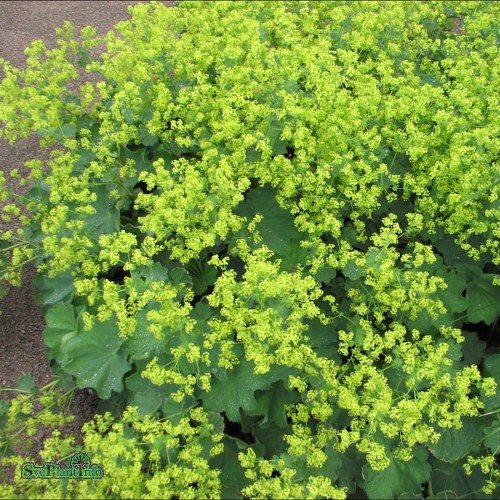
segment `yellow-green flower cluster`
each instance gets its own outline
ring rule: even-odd
[[[210,322],[211,332],[206,341],[206,348],[225,341],[228,337],[233,336],[245,346],[246,357],[255,362],[255,373],[267,373],[273,364],[303,367],[307,360],[304,356],[303,333],[307,328],[300,320],[319,316],[320,312],[314,302],[321,294],[316,282],[311,276],[302,277],[300,273],[285,273],[279,271],[279,262],[272,263],[268,259],[271,253],[263,246],[260,250],[248,255],[245,273],[241,282],[236,281],[234,271],[225,271],[217,281],[214,292],[209,296],[209,303],[214,307],[219,307],[221,319],[216,319]]]
[[[484,484],[481,489],[487,496],[493,494],[500,480],[500,471],[498,467],[498,463],[494,454],[491,455],[476,457],[468,456],[464,465],[463,463],[463,469],[467,475],[471,475],[473,471],[471,467],[478,466],[483,474],[487,476]]]
[[[216,454],[223,451],[219,445],[223,435],[213,432],[214,426],[210,423],[205,412],[200,408],[192,410],[190,415],[180,420],[179,424],[173,424],[167,420],[161,421],[150,417],[140,418],[135,408],[128,408],[123,414],[121,423],[114,422],[110,415],[96,418],[96,422],[86,426],[84,444],[93,461],[100,464],[105,469],[106,473],[102,480],[87,483],[78,488],[78,494],[83,496],[107,493],[125,498],[152,498],[177,496],[181,498],[190,498],[197,496],[213,498],[220,494],[219,470],[210,470],[207,460],[201,456],[206,445]],[[147,456],[150,463],[147,474],[143,472],[144,460]],[[132,429],[134,437],[129,437]],[[166,460],[166,466],[161,465]]]
[[[27,493],[43,498],[75,496],[89,498],[101,498],[111,496],[123,498],[153,498],[166,497],[192,498],[196,497],[213,498],[220,497],[221,486],[219,470],[210,467],[206,455],[215,456],[223,452],[222,433],[217,432],[207,413],[200,408],[191,410],[189,415],[174,424],[167,420],[160,421],[151,417],[140,418],[136,408],[126,408],[119,423],[108,413],[96,416],[94,420],[84,425],[82,449],[90,456],[92,462],[101,466],[105,472],[101,480],[71,481],[62,490],[61,481],[26,481],[16,474],[12,485],[3,485],[0,490],[3,496],[8,494],[13,498],[20,498]],[[71,436],[63,437],[57,429],[44,443],[44,448],[40,453],[42,460],[53,462],[70,456],[79,450]],[[2,458],[4,463],[20,467],[27,458],[20,456],[9,459]]]
[[[322,475],[312,475],[303,480],[297,480],[297,470],[290,466],[284,458],[277,458],[273,460],[267,460],[257,457],[253,449],[249,448],[245,453],[239,453],[238,459],[245,471],[245,476],[252,481],[251,485],[244,488],[242,494],[250,497],[259,496],[273,498],[280,496],[287,498],[321,498],[325,497],[340,500],[346,498],[346,488],[339,488],[334,486],[331,479]]]
[[[60,143],[46,165],[34,160],[26,164],[33,187],[23,203],[9,203],[5,177],[0,171],[0,198],[3,221],[19,218],[27,228],[6,235],[10,262],[1,275],[16,284],[25,261],[35,260],[49,287],[71,278],[72,289],[63,298],[77,307],[88,334],[97,321],[114,320],[129,367],[145,381],[178,405],[194,399],[199,406],[176,421],[146,417],[129,408],[120,422],[102,416],[86,429],[85,447],[109,474],[100,481],[68,486],[82,496],[157,497],[221,496],[220,472],[211,459],[223,451],[222,438],[202,408],[215,376],[233,377],[242,358],[253,363],[256,380],[286,388],[284,454],[259,458],[251,446],[238,458],[251,484],[240,492],[247,496],[346,498],[346,493],[323,471],[332,455],[354,450],[375,471],[386,470],[393,458],[409,462],[417,446],[438,443],[441,429],[461,429],[463,417],[475,417],[487,398],[495,396],[496,384],[465,359],[462,320],[478,323],[473,307],[487,295],[489,315],[494,316],[499,279],[489,271],[487,292],[466,273],[500,264],[500,171],[498,163],[498,48],[494,23],[500,8],[494,2],[234,2],[183,2],[171,10],[156,2],[134,6],[131,21],[121,23],[105,37],[106,49],[101,58],[89,62],[91,51],[101,41],[86,27],[76,42],[69,24],[60,30],[60,48],[48,52],[41,41],[27,49],[27,70],[20,70],[1,60],[5,76],[0,85],[0,134],[11,141],[35,131],[46,145]],[[13,400],[6,425],[32,413],[30,398]],[[78,77],[79,67],[102,76],[99,84],[85,83],[72,93],[66,83]],[[56,449],[68,451],[69,442],[56,436],[48,442],[47,457]],[[253,391],[247,405],[260,418],[262,395]],[[255,208],[251,196],[268,192],[276,195]],[[468,461],[492,473],[492,466],[485,457]],[[464,287],[455,291],[452,280],[463,271]],[[267,201],[276,201],[280,215],[268,213]],[[61,423],[52,412],[44,417],[48,425]],[[49,484],[44,494],[62,492]],[[28,418],[28,435],[35,424]]]

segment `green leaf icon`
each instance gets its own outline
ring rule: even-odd
[[[70,460],[70,466],[73,467],[88,467],[92,464],[91,463],[89,456],[85,453],[76,453]]]

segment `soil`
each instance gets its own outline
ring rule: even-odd
[[[128,7],[141,2],[130,1],[12,1],[0,1],[0,57],[9,61],[16,67],[25,67],[24,49],[30,45],[33,40],[42,39],[49,48],[55,48],[57,37],[54,30],[68,20],[74,25],[76,34],[84,26],[90,25],[97,29],[99,35],[103,35],[118,22],[129,18]],[[23,285],[19,287],[8,287],[7,294],[0,302],[0,388],[12,388],[21,374],[27,372],[33,376],[37,386],[42,387],[51,381],[51,373],[46,356],[42,333],[44,328],[44,319],[40,308],[34,298],[34,290],[31,282],[35,272],[33,268],[26,268],[23,274]],[[0,169],[6,173],[13,169],[19,169],[22,175],[25,171],[24,162],[32,158],[49,159],[49,152],[40,149],[36,137],[19,140],[12,146],[4,139],[0,139]],[[78,432],[82,424],[93,417],[98,400],[87,391],[78,391],[71,405],[71,410],[76,418],[68,430]],[[14,229],[15,225],[0,221],[0,231]],[[36,444],[34,452],[40,449],[44,436],[40,435]],[[0,398],[8,397],[12,393],[1,392]],[[164,1],[165,5],[175,5],[176,2]],[[0,79],[4,76],[0,68]]]

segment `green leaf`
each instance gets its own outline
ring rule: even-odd
[[[487,324],[492,324],[497,317],[500,311],[500,289],[486,279],[468,283],[466,296],[467,302],[467,320],[473,323],[478,323],[483,321]]]
[[[500,385],[500,354],[494,354],[487,357],[484,364],[485,372],[490,376],[494,378],[498,385]]]
[[[73,170],[76,175],[82,175],[82,174],[88,166],[90,162],[96,159],[97,155],[92,151],[84,148],[80,148],[77,152],[78,153],[77,160],[73,164]]]
[[[435,273],[444,279],[447,284],[447,289],[438,291],[437,295],[441,300],[448,311],[455,313],[459,313],[465,311],[467,307],[466,299],[461,295],[466,286],[466,281],[462,275],[458,273],[453,269],[445,273],[439,272]]]
[[[329,478],[332,482],[337,480],[339,477],[344,464],[341,458],[342,454],[334,450],[332,446],[327,446],[324,450],[327,456],[327,459],[324,465],[319,469],[318,474]]]
[[[191,286],[192,282],[191,278],[188,272],[184,268],[177,266],[169,270],[169,274],[172,281],[176,286],[182,285],[187,286]]]
[[[266,127],[265,125],[264,134],[268,139],[274,155],[284,155],[287,151],[287,143],[281,140],[280,137],[283,131],[284,125],[278,119],[275,115],[265,119]]]
[[[366,263],[367,267],[375,270],[379,268],[380,265],[384,262],[386,258],[387,252],[383,249],[370,248],[366,254]]]
[[[243,358],[238,365],[230,371],[226,372],[222,379],[213,378],[211,390],[207,393],[202,393],[202,397],[205,409],[211,411],[226,412],[228,419],[234,422],[238,422],[241,420],[240,413],[240,408],[244,409],[247,413],[255,409],[257,404],[254,394],[256,390],[269,389],[276,379],[271,372],[264,374],[254,374],[254,363]]]
[[[433,500],[458,500],[460,497],[454,491],[448,490],[444,490],[446,491],[441,491],[433,495],[428,497],[429,498]]]
[[[253,163],[261,159],[262,154],[254,148],[248,148],[246,151],[246,158],[245,158],[247,163]]]
[[[407,492],[409,493],[404,493],[399,496],[398,499],[399,500],[419,500],[424,498],[424,497],[422,492],[418,493],[411,493]]]
[[[200,457],[212,463],[213,456],[211,452],[213,446],[213,442],[212,438],[214,434],[222,434],[224,431],[224,420],[221,415],[215,412],[207,412],[207,420],[209,424],[213,426],[211,430],[206,429],[204,432],[200,433],[200,443],[202,446],[202,451]]]
[[[290,428],[279,427],[273,424],[268,427],[262,427],[256,423],[251,430],[253,435],[260,444],[264,447],[263,454],[270,457],[286,453],[288,445],[284,439],[284,435],[290,434]]]
[[[353,259],[349,259],[346,264],[342,272],[344,276],[352,280],[356,280],[358,279],[365,274],[362,268],[361,268],[355,263]]]
[[[221,499],[233,499],[241,497],[241,490],[250,484],[250,480],[245,477],[244,471],[239,462],[238,458],[238,454],[245,451],[249,446],[239,439],[226,435],[223,440],[224,448],[224,453],[212,458],[210,462],[212,467],[222,470],[220,477],[222,486],[221,495]]]
[[[474,262],[460,246],[455,241],[455,237],[445,233],[442,229],[438,228],[435,235],[429,235],[431,240],[438,251],[438,252],[442,254],[445,264],[454,266],[458,264],[469,263]]]
[[[176,425],[188,413],[188,411],[199,403],[193,396],[189,395],[184,397],[184,398],[181,402],[177,402],[170,398],[165,398],[161,407],[161,410],[164,416],[169,419],[169,421]],[[179,386],[175,386],[175,390],[179,389]]]
[[[69,271],[54,277],[50,277],[43,275],[36,275],[33,279],[33,283],[35,287],[35,297],[38,303],[45,308],[59,302],[71,300],[71,297],[74,291],[73,279]]]
[[[345,225],[341,230],[341,236],[343,240],[344,240],[352,246],[355,246],[360,244],[358,240],[359,240],[356,230],[353,226],[349,225]]]
[[[463,359],[465,364],[469,366],[473,364],[479,365],[484,356],[486,346],[486,342],[479,340],[477,332],[466,331],[462,331],[462,336],[463,334],[465,340],[461,345],[463,353]]]
[[[248,193],[245,201],[238,211],[250,221],[256,214],[260,214],[263,218],[257,225],[257,229],[262,238],[263,243],[271,250],[289,261],[294,262],[299,258],[303,258],[302,254],[298,255],[298,248],[304,236],[297,229],[294,224],[294,218],[292,214],[286,210],[280,207],[276,200],[276,191],[272,188],[268,186],[251,189]]]
[[[209,319],[213,315],[213,311],[205,299],[201,301],[197,302],[195,306],[191,312],[191,316],[199,322],[203,322]]]
[[[333,450],[332,446],[327,446],[324,450],[327,456],[325,464],[319,469],[308,466],[305,458],[292,456],[287,453],[284,453],[278,456],[285,464],[281,467],[277,467],[278,470],[282,470],[286,468],[290,468],[295,470],[294,480],[298,482],[305,481],[310,477],[314,475],[320,475],[328,478],[333,482],[339,478],[343,464],[341,458],[341,454]]]
[[[485,499],[492,498],[492,496],[484,494],[481,489],[484,485],[487,478],[478,467],[473,467],[471,475],[467,475],[462,467],[463,461],[456,463],[451,463],[441,462],[434,458],[431,462],[432,466],[432,474],[431,479],[434,492],[436,492],[434,498],[441,498],[452,499],[456,498],[469,499]]]
[[[16,382],[16,389],[33,393],[34,395],[37,391],[36,386],[34,379],[32,375],[28,373],[22,373],[18,378]]]
[[[125,385],[127,389],[131,393],[128,399],[129,405],[138,407],[138,411],[141,416],[152,415],[160,408],[163,402],[173,390],[172,391],[173,386],[161,385],[163,386],[157,386],[147,379],[142,377],[140,373],[137,372],[125,378]]]
[[[302,241],[295,238],[291,238],[289,243],[287,252],[282,256],[281,263],[281,269],[285,271],[289,270],[304,263],[309,255],[309,250],[302,247],[300,243]]]
[[[110,399],[100,401],[97,407],[96,414],[103,415],[108,412],[117,420],[121,420],[122,416],[122,413],[127,405],[127,396],[125,392],[119,394],[113,393]]]
[[[50,358],[55,360],[63,365],[68,359],[65,349],[66,344],[74,337],[78,334],[82,326],[76,316],[74,306],[60,302],[50,308],[47,312],[45,316],[46,327],[43,333],[45,343],[50,349]]]
[[[318,318],[314,318],[305,322],[308,326],[308,328],[304,335],[309,339],[310,347],[316,348],[335,345],[338,343],[338,338],[335,333],[335,329],[330,325],[326,325],[322,324]]]
[[[157,136],[150,133],[149,132],[145,126],[141,125],[138,130],[138,138],[140,142],[146,146],[152,146],[158,142],[158,138]]]
[[[148,148],[144,147],[135,148],[132,150],[125,146],[121,146],[119,152],[119,160],[122,165],[128,160],[132,160],[136,172],[135,175],[121,179],[117,178],[116,177],[115,182],[123,182],[123,184],[126,188],[130,189],[134,188],[138,181],[138,177],[141,172],[153,172],[152,162],[147,159]]]
[[[97,200],[91,204],[96,210],[95,214],[87,215],[85,219],[86,223],[86,234],[91,235],[97,240],[100,234],[111,234],[120,230],[120,215],[115,205],[115,203],[110,197],[110,191],[106,185],[95,186],[94,190],[97,196]]]
[[[295,472],[294,476],[294,480],[298,482],[302,482],[306,481],[311,475],[311,471],[310,469],[302,458],[303,457],[297,457],[285,452],[279,456],[280,461],[282,460],[284,463],[282,467],[277,467],[278,470],[287,468],[288,469],[293,469]],[[313,472],[317,472],[316,470]]]
[[[83,129],[90,130],[94,123],[93,119],[90,115],[85,113],[86,114],[81,114],[78,119],[76,124],[77,130],[78,132]]]
[[[338,345],[338,338],[334,333],[335,331],[332,325],[323,325],[317,318],[306,321],[308,328],[304,334],[312,348],[313,348],[317,355],[333,360],[339,363],[341,362],[337,349]]]
[[[103,323],[96,323],[90,331],[80,331],[68,338],[62,349],[67,359],[63,367],[66,371],[75,377],[77,386],[81,388],[94,388],[101,399],[108,399],[111,395],[111,391],[119,392],[123,391],[123,376],[132,368],[127,361],[127,355],[121,348],[123,341],[118,335],[115,322],[111,320]]]
[[[401,365],[403,363],[395,364],[386,364],[385,362],[382,368],[384,371],[384,375],[389,385],[392,390],[397,391],[401,388],[409,376],[404,372]]]
[[[1,401],[0,399],[0,430],[3,430],[7,421],[8,417],[7,417],[9,406],[10,406],[8,401],[2,399]],[[3,441],[0,441],[0,442],[3,446]]]
[[[62,391],[67,392],[71,391],[75,389],[75,385],[73,377],[65,371],[63,369],[60,364],[51,364],[51,372],[53,376],[58,378],[58,386]]]
[[[500,418],[496,418],[490,425],[483,428],[483,432],[485,437],[484,442],[485,446],[486,446],[494,456],[500,452]]]
[[[263,415],[263,419],[258,423],[262,427],[266,428],[273,423],[278,427],[287,427],[287,418],[285,405],[299,401],[300,397],[296,391],[290,391],[286,389],[281,381],[278,381],[272,385],[271,390],[263,391],[257,391],[255,408],[247,412],[248,415],[253,416]]]
[[[488,412],[493,411],[500,408],[500,354],[494,354],[486,357],[483,362],[484,370],[484,376],[491,377],[495,380],[497,386],[495,395],[491,396],[486,396],[481,389],[481,401],[485,403],[484,412]]]
[[[137,326],[135,332],[126,339],[123,344],[123,349],[135,360],[149,359],[156,355],[160,354],[164,348],[164,342],[155,338],[148,330],[147,327],[149,323],[147,319],[147,311],[143,310],[136,313]]]
[[[337,273],[338,272],[334,269],[328,266],[322,266],[317,272],[315,276],[315,279],[319,282],[325,283],[329,283],[332,279],[336,277]]]
[[[156,281],[162,282],[168,279],[168,269],[158,262],[156,262],[152,265],[146,266],[141,269],[141,275],[146,279],[153,282],[158,282]]]
[[[283,84],[283,88],[288,92],[293,94],[294,93],[298,92],[299,88],[298,82],[295,80],[287,78],[286,77]]]
[[[429,451],[438,459],[445,462],[455,462],[463,457],[471,451],[480,442],[482,435],[482,431],[481,427],[478,423],[477,419],[471,418],[463,418],[463,427],[460,429],[440,429],[441,438],[437,444],[428,446]]]
[[[476,323],[483,321],[487,324],[492,324],[500,313],[500,287],[493,285],[493,278],[497,276],[496,274],[483,273],[480,267],[476,265],[461,265],[457,267],[467,281],[466,292],[467,314],[467,319],[469,322]]]
[[[43,137],[47,135],[52,137],[57,140],[60,140],[70,138],[74,138],[77,131],[77,125],[70,123],[66,123],[59,127],[51,127],[48,129],[39,129],[38,133]]]
[[[363,466],[364,483],[363,487],[366,492],[369,499],[394,499],[405,493],[416,494],[421,493],[421,484],[428,480],[431,472],[431,468],[427,461],[427,453],[425,449],[421,447],[417,447],[414,451],[414,456],[410,461],[406,462],[393,458],[387,468],[381,471],[375,471],[368,465]]]
[[[196,295],[200,295],[207,290],[208,287],[214,285],[217,278],[218,270],[214,267],[209,265],[204,261],[192,260],[186,265],[186,269],[189,273],[193,284],[193,290]]]

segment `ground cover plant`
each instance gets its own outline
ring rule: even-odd
[[[28,162],[30,193],[11,202],[2,176],[3,218],[18,218],[22,229],[2,234],[2,277],[16,284],[23,264],[31,261],[37,267],[36,290],[48,324],[43,334],[56,382],[39,391],[26,376],[18,385],[19,396],[0,406],[2,463],[19,467],[28,460],[19,450],[20,437],[34,434],[38,425],[54,429],[39,457],[46,462],[62,461],[79,450],[105,469],[101,480],[25,480],[18,474],[0,489],[5,497],[230,498],[491,498],[499,496],[500,405],[499,376],[500,251],[498,137],[498,3],[490,2],[182,2],[172,10],[156,3],[133,6],[130,19],[101,40],[87,27],[77,42],[69,24],[59,31],[59,49],[47,50],[40,41],[28,48],[26,71],[2,61],[5,77],[0,84],[0,132],[11,141],[35,132],[53,155],[47,165],[36,159]],[[66,398],[54,389],[58,384],[71,394],[75,387],[92,389],[102,400],[101,413],[83,429],[83,443],[58,431],[69,417],[60,410]],[[100,82],[69,86],[83,71],[97,75]]]

